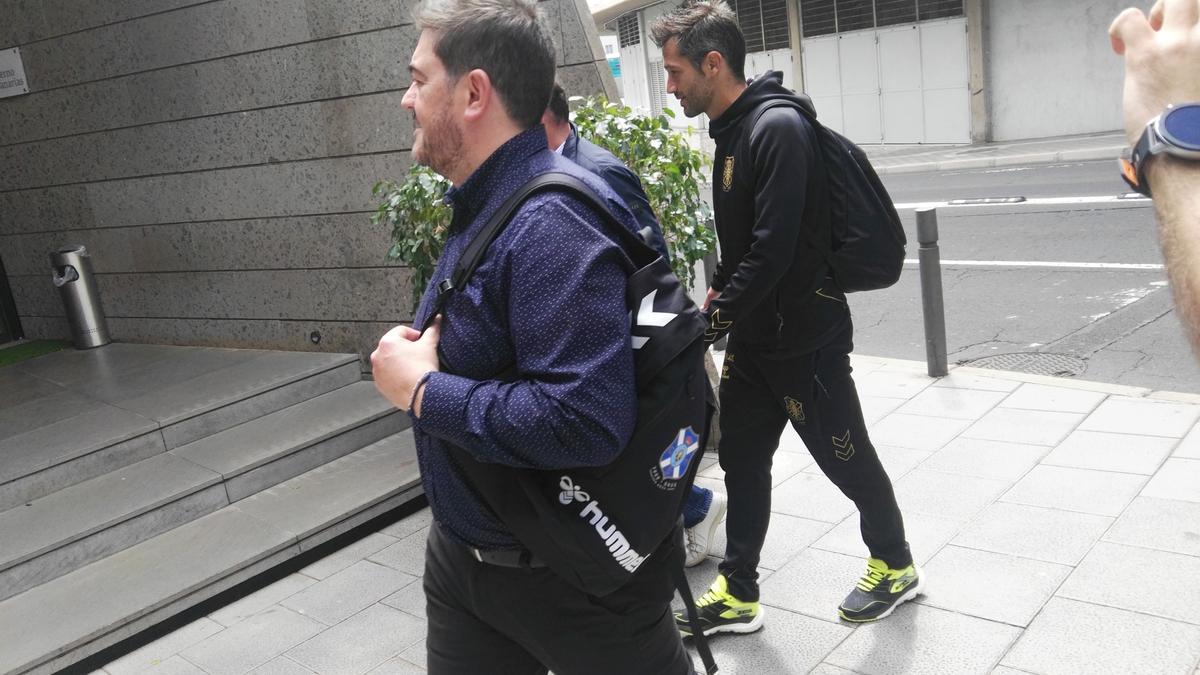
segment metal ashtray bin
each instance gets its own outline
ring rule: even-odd
[[[77,349],[95,348],[110,343],[110,339],[91,265],[91,258],[83,245],[69,245],[49,254],[54,284],[59,290],[72,334],[74,344]]]

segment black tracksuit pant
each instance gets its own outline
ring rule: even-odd
[[[509,675],[543,675],[549,669],[558,675],[694,675],[692,660],[684,648],[670,608],[674,592],[670,566],[682,566],[682,549],[670,537],[640,568],[626,585],[604,597],[590,596],[567,583],[549,569],[501,567],[476,560],[467,548],[453,541],[436,524],[431,527],[427,545],[424,581],[428,621],[427,648],[428,670],[431,675],[475,675],[486,673]]]
[[[849,354],[852,349],[852,324],[847,320],[845,328],[819,350],[802,354],[784,354],[741,345],[732,337],[725,357],[720,388],[720,431],[719,454],[729,500],[726,528],[728,541],[725,558],[718,569],[728,580],[730,593],[744,601],[758,601],[757,567],[771,516],[771,461],[785,426],[789,420],[824,473],[859,508],[861,533],[872,557],[883,559],[891,568],[902,568],[912,563],[901,516],[890,481],[868,437],[850,367]]]

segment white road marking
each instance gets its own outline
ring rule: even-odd
[[[1139,195],[1135,197],[1126,197],[1111,195],[1102,196],[1086,196],[1029,198],[1020,202],[998,203],[978,203],[952,204],[946,201],[901,203],[894,204],[897,210],[908,210],[924,208],[960,208],[997,206],[1012,207],[1092,204],[1107,204],[1130,203],[1135,204],[1150,203],[1150,199]]]
[[[1119,263],[1032,261],[996,261],[974,260],[940,260],[942,266],[1004,267],[1050,268],[1069,269],[1108,269],[1131,270],[1163,270],[1165,265],[1150,263]],[[915,259],[906,259],[904,263],[915,265],[920,263]]]

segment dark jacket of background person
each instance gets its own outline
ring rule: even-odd
[[[728,330],[737,342],[796,353],[810,352],[824,344],[850,320],[844,295],[827,276],[827,265],[813,243],[829,236],[826,184],[815,130],[797,110],[784,106],[766,110],[751,133],[746,129],[760,104],[784,98],[812,111],[812,101],[783,87],[779,73],[773,71],[755,80],[719,118],[711,122],[710,135],[716,142],[712,191],[721,258],[711,286],[720,293],[708,309],[715,328]],[[709,335],[715,340],[723,330]]]
[[[604,180],[626,204],[637,220],[639,230],[649,227],[654,234],[649,243],[668,260],[670,259],[665,244],[661,228],[647,199],[638,177],[615,156],[607,150],[579,136],[573,123],[571,126],[571,132],[564,143],[561,155]]]

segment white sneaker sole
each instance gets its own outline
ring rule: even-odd
[[[751,622],[747,623],[731,624],[726,624],[712,627],[704,631],[705,638],[706,637],[719,633],[739,633],[743,634],[756,632],[762,628],[764,621],[764,609],[760,603],[759,611]],[[684,639],[688,639],[694,636],[690,633],[680,633]]]

